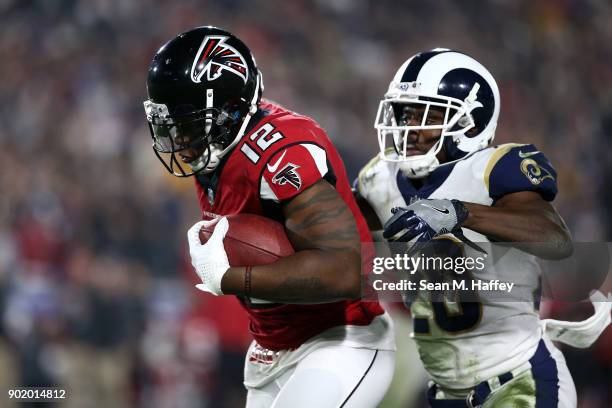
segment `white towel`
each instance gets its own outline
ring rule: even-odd
[[[545,332],[550,339],[578,348],[587,348],[592,345],[611,322],[612,294],[609,293],[607,299],[600,291],[594,291],[590,296],[595,312],[591,317],[583,321],[577,322],[573,322],[550,319],[544,319],[541,323]]]

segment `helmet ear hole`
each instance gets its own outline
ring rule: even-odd
[[[459,119],[457,123],[460,127],[465,127],[469,126],[472,122],[472,121],[468,115],[467,113],[460,118]]]

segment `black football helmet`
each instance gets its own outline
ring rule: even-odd
[[[153,140],[153,150],[168,171],[176,176],[185,177],[200,172],[212,172],[225,154],[229,152],[241,138],[252,116],[257,110],[263,88],[262,79],[254,58],[245,44],[229,32],[210,26],[204,26],[182,33],[161,47],[154,56],[149,67],[147,82],[148,99],[144,103],[145,112]]]

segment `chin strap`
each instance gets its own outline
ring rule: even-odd
[[[205,173],[210,173],[214,171],[220,162],[223,156],[221,155],[225,150],[212,145],[210,148],[210,158],[205,168],[200,172]],[[193,166],[191,166],[194,171],[200,170],[201,166],[197,169]]]
[[[407,177],[411,179],[416,179],[424,177],[430,174],[433,169],[437,168],[440,164],[436,156],[431,156],[426,155],[418,160],[414,160],[410,162],[400,162],[400,168],[403,173]]]

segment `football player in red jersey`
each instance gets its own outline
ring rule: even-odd
[[[178,36],[160,48],[150,64],[147,81],[148,100],[144,104],[156,154],[170,173],[180,177],[193,176],[204,221],[197,222],[188,233],[192,263],[202,282],[198,288],[216,295],[237,295],[250,317],[250,331],[254,339],[246,357],[245,378],[248,407],[375,407],[384,396],[394,370],[394,342],[391,321],[378,302],[360,302],[361,280],[361,260],[360,241],[372,241],[367,226],[354,200],[342,161],[325,132],[315,121],[261,98],[263,87],[261,74],[249,49],[234,35],[214,27],[199,27]],[[224,216],[238,213],[258,214],[283,222],[296,253],[270,265],[230,268],[222,242],[229,224]],[[198,233],[202,225],[216,221],[215,231],[206,244],[200,244]]]

